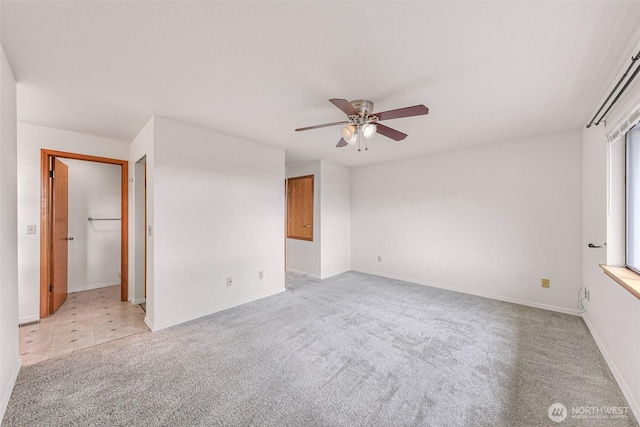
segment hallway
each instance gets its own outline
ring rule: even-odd
[[[133,305],[127,301],[120,301],[120,286],[112,286],[69,294],[67,300],[55,314],[41,320],[39,324],[24,326],[19,329],[19,348],[20,356],[23,365],[30,365],[47,359],[77,351],[140,332],[145,332],[149,330],[144,321],[145,313],[139,305]]]

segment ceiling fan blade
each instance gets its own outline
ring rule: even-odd
[[[422,115],[428,114],[429,110],[426,106],[422,105],[415,105],[415,106],[386,111],[372,114],[372,115],[377,116],[380,121],[385,120],[407,117]]]
[[[341,124],[345,124],[348,122],[340,121],[342,122],[337,122],[329,123],[318,125],[306,127],[295,129],[295,131],[303,131],[320,128],[332,126]]]
[[[408,135],[401,132],[386,126],[379,123],[377,125],[377,133],[378,133],[392,139],[396,141],[400,141],[406,138],[407,136]]]
[[[348,115],[357,115],[358,113],[354,107],[348,100],[342,99],[330,99],[329,101]]]
[[[336,147],[340,148],[348,145],[347,141],[343,138],[342,137],[336,146]]]

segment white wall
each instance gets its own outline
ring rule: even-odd
[[[619,235],[624,232],[624,213],[616,199],[623,202],[623,197],[619,194],[613,193],[614,203],[612,215],[608,215],[607,198],[608,145],[606,135],[629,110],[640,101],[640,80],[627,90],[625,96],[607,116],[607,127],[603,124],[583,130],[583,168],[582,172],[583,190],[583,234],[582,245],[584,286],[590,291],[590,301],[584,301],[586,311],[583,316],[636,417],[640,418],[640,301],[614,281],[604,274],[599,264],[612,263],[616,265],[624,264],[624,238]],[[624,161],[613,162],[613,176],[624,176]],[[586,246],[590,243],[601,244],[606,241],[608,245],[606,249],[591,249]],[[629,58],[626,56],[620,60],[620,69],[628,67]],[[614,152],[624,150],[624,144],[619,143],[614,146]],[[612,80],[613,85],[619,76]],[[594,113],[599,106],[594,106]]]
[[[121,218],[121,167],[117,165],[67,159],[60,160],[68,166],[69,181],[68,234],[74,238],[68,245],[68,292],[75,292],[120,284],[118,273],[121,263],[121,221],[88,221],[88,217],[99,218]]]
[[[314,241],[309,241],[294,239],[286,239],[287,251],[287,270],[295,273],[306,274],[312,277],[322,279],[351,270],[350,224],[351,220],[350,202],[351,172],[350,168],[322,160],[313,162],[287,165],[286,170],[287,178],[309,175],[314,175]]]
[[[286,244],[287,270],[293,272],[301,274],[307,274],[315,278],[321,278],[321,242],[322,238],[321,231],[322,227],[321,220],[321,192],[322,186],[321,161],[289,165],[286,166],[286,178],[311,175],[314,175],[314,220],[313,241],[309,241],[297,239],[286,239]]]
[[[19,317],[21,323],[39,319],[40,283],[40,257],[40,162],[41,148],[126,160],[129,156],[129,143],[40,126],[18,123],[18,246]],[[27,225],[37,225],[37,234],[26,235]]]
[[[420,158],[352,169],[352,269],[565,312],[575,313],[578,290],[582,282],[581,257],[581,131],[573,131],[443,153]],[[541,278],[550,278],[551,287],[547,289],[541,287]]]
[[[18,349],[18,291],[17,228],[17,195],[16,112],[16,85],[12,70],[2,47],[0,46],[0,198],[1,202],[0,207],[0,249],[0,421],[3,417],[20,367]]]
[[[154,272],[154,310],[153,329],[157,330],[273,294],[284,291],[284,150],[265,146],[252,142],[155,116],[153,134],[154,148],[153,194],[154,202],[153,234]],[[233,286],[226,286],[226,277],[233,277]],[[264,279],[258,279],[259,270],[264,272]]]
[[[320,217],[321,237],[321,275],[322,279],[351,270],[351,172],[350,168],[334,164],[323,160],[321,164],[321,186],[320,207],[321,213]]]

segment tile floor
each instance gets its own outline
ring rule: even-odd
[[[23,327],[19,328],[19,343],[20,355],[23,365],[29,365],[50,358],[69,353],[100,344],[129,335],[149,330],[144,321],[145,314],[140,306],[120,301],[120,286],[113,286],[103,288],[69,294],[66,302],[52,315],[44,319],[38,324]]]

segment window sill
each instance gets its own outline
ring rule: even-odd
[[[610,277],[627,290],[637,298],[640,299],[640,275],[633,271],[625,267],[615,267],[602,264],[599,266],[603,269],[604,273]]]

